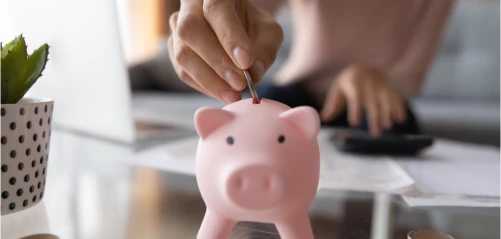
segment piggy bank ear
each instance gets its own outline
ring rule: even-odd
[[[280,114],[280,118],[284,120],[291,125],[300,131],[303,135],[307,137],[307,139],[312,139],[316,138],[320,128],[320,120],[317,111],[310,107],[304,106],[297,107],[289,110]]]
[[[201,138],[204,139],[211,134],[215,130],[231,121],[235,118],[235,115],[231,112],[222,109],[211,107],[206,107],[198,109],[195,113],[195,126],[198,133]]]

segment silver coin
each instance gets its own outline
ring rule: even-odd
[[[250,92],[251,92],[253,99],[253,103],[255,104],[259,104],[260,102],[259,98],[257,94],[256,90],[251,77],[248,71],[247,70],[243,70],[245,78],[246,78]]]
[[[407,238],[410,239],[454,239],[453,237],[444,233],[436,231],[425,229],[417,229],[411,231],[407,234]]]

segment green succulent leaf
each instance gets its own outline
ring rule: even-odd
[[[24,41],[24,39],[22,35],[22,34],[18,36],[13,40],[7,44],[3,47],[2,46],[1,53],[1,59],[4,59],[7,54],[11,51],[12,47],[18,43],[21,39],[22,37]]]
[[[8,80],[3,71],[1,67],[0,68],[0,104],[7,102],[7,98],[9,91]],[[0,67],[2,64],[2,59],[0,59]]]
[[[24,38],[20,34],[16,39],[5,46],[2,50],[1,84],[1,100],[2,104],[10,104],[17,103],[26,93],[42,74],[48,60],[49,47],[46,43],[34,51],[32,55],[28,56],[26,44]],[[10,50],[5,50],[10,47]]]
[[[45,68],[47,61],[48,61],[49,47],[47,44],[43,45],[33,52],[33,54],[28,57],[25,68],[25,83],[27,84],[34,83],[42,74],[42,72]]]
[[[13,44],[9,52],[2,61],[2,66],[1,70],[2,80],[2,103],[14,103],[18,102],[12,97],[17,93],[18,89],[22,87],[24,74],[24,66],[27,59],[26,45],[24,39],[25,38],[20,38],[18,42]]]
[[[36,50],[28,58],[25,65],[24,74],[24,85],[26,88],[23,94],[21,95],[25,96],[24,95],[29,89],[37,80],[38,78],[42,76],[42,72],[45,68],[47,61],[48,61],[49,47],[46,43]]]

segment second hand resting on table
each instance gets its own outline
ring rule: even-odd
[[[271,14],[255,6],[247,0],[181,0],[181,9],[170,17],[171,35],[168,40],[169,55],[176,72],[184,82],[203,93],[228,103],[232,103],[241,99],[241,92],[246,86],[242,70],[248,68],[256,84],[274,62],[283,39],[282,29]],[[417,94],[425,71],[430,60],[441,29],[451,4],[449,0],[430,1],[429,11],[436,11],[432,14],[418,15],[417,21],[407,21],[417,26],[404,26],[403,29],[416,28],[415,32],[401,34],[413,34],[403,45],[407,45],[394,59],[400,58],[402,63],[383,68],[369,67],[369,65],[379,65],[372,56],[374,48],[368,45],[350,46],[360,50],[356,56],[350,56],[351,60],[338,59],[339,62],[360,62],[361,65],[348,64],[339,72],[329,77],[330,87],[323,87],[324,96],[323,105],[318,108],[323,121],[328,122],[345,113],[350,126],[355,127],[360,126],[364,114],[367,121],[367,127],[373,136],[378,136],[384,131],[404,122],[410,117],[406,105],[406,101]],[[373,24],[385,24],[391,29],[391,24],[400,18],[392,15],[396,19],[388,19],[384,13],[372,15],[363,13],[357,14],[339,15],[358,18],[354,23],[365,22],[363,26]],[[329,38],[349,35],[352,29],[358,29],[357,25],[321,30],[319,34],[306,35],[311,39]],[[395,11],[397,15],[419,13],[421,8],[417,5],[410,6],[406,3],[387,1],[388,8],[394,6],[406,11]],[[390,35],[380,34],[371,39],[391,48],[387,50],[379,49],[383,52],[395,52],[387,42]],[[303,63],[297,57],[283,71],[295,70]],[[311,23],[312,16],[317,16],[316,12],[308,12],[302,20],[294,21],[300,25],[305,21]],[[334,46],[323,51],[343,52],[343,48]],[[343,39],[350,44],[363,44],[367,42],[355,43],[352,39],[362,39],[358,35],[351,39]],[[335,3],[317,1],[313,4],[333,6]],[[301,8],[301,4],[311,4],[290,0],[296,8]],[[355,6],[352,10],[344,7],[343,11],[366,11]],[[306,43],[304,36],[301,44],[319,48],[313,43]],[[280,1],[260,1],[269,5]],[[310,29],[309,24],[305,23],[302,29]],[[376,60],[391,59],[390,55]],[[316,10],[325,14],[321,7]],[[326,24],[317,24],[325,28]],[[260,0],[253,0],[258,5]],[[431,22],[434,27],[428,27]]]

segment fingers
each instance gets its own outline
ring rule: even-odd
[[[173,42],[172,37],[169,37],[168,41],[169,55],[170,60],[172,63],[175,71],[181,80],[187,84],[191,87],[199,91],[200,92],[210,96],[214,97],[206,91],[200,86],[177,64],[173,55]]]
[[[261,79],[267,69],[273,64],[283,37],[281,28],[272,16],[265,15],[247,1],[239,0],[181,0],[181,11],[172,15],[169,22],[173,34],[169,42],[169,56],[176,71],[182,80],[196,89],[221,100],[230,103],[241,98],[241,91],[247,85],[242,70],[248,68],[256,84]]]
[[[380,136],[382,130],[381,127],[381,121],[380,117],[381,113],[379,106],[379,102],[377,97],[375,93],[372,91],[375,89],[371,89],[367,88],[365,92],[366,92],[367,97],[365,99],[365,106],[367,114],[368,122],[369,126],[369,130],[372,136],[376,137]]]
[[[370,122],[370,128],[371,133],[375,134],[380,133],[384,130],[388,130],[392,127],[394,122],[401,124],[406,121],[406,111],[403,100],[396,94],[389,89],[385,88],[380,90],[377,97],[372,101],[377,102],[378,108],[379,106],[377,116],[372,113],[373,115],[368,111],[370,121],[374,121],[374,117],[378,119],[378,122]],[[374,108],[374,105],[369,105],[368,108]]]
[[[171,31],[171,35],[174,34],[174,31],[177,27],[177,22],[179,14],[179,12],[175,12],[170,16],[169,20],[169,24]]]
[[[251,67],[254,61],[254,55],[251,42],[244,27],[246,25],[241,20],[236,11],[235,4],[236,4],[234,0],[205,0],[203,3],[203,12],[206,19],[212,28],[222,46],[235,65],[242,69],[247,69]],[[240,4],[247,4],[244,2]]]
[[[194,4],[199,4],[201,9],[201,2],[197,1],[188,1],[180,13],[177,22],[177,35],[182,42],[188,46],[199,56],[203,59],[205,63],[213,69],[217,73],[220,78],[225,80],[232,88],[238,91],[245,89],[245,83],[243,73],[232,61],[221,45],[217,37],[205,19],[203,15],[198,16],[195,11],[190,10]],[[198,6],[194,5],[193,8]]]
[[[173,34],[169,41],[169,53],[175,69],[182,80],[191,86],[205,93],[221,100],[227,103],[233,103],[241,98],[241,94],[233,89],[222,79],[216,73],[201,57],[188,46],[178,38],[176,34]],[[173,32],[176,32],[178,17],[174,14],[169,21]]]
[[[362,99],[363,95],[361,93],[359,88],[354,85],[348,85],[344,91],[347,100],[348,116],[348,121],[351,127],[357,127],[360,123],[362,115]]]
[[[387,130],[391,128],[392,124],[392,116],[391,114],[392,104],[390,96],[387,92],[383,91],[379,91],[378,98],[379,108],[381,112],[380,115],[380,120],[381,126],[383,130]]]
[[[336,86],[338,85],[333,84],[327,96],[321,113],[321,117],[322,121],[327,122],[331,121],[338,116],[341,112],[346,106],[346,101],[340,88]]]
[[[378,111],[379,127],[380,131],[383,130],[388,130],[392,127],[394,122],[401,124],[405,122],[406,118],[406,112],[403,100],[396,94],[389,89],[384,89],[380,91],[376,100],[378,103],[379,108]],[[372,132],[377,132],[377,129],[372,129],[371,133]]]
[[[177,61],[185,72],[193,78],[195,82],[211,95],[227,103],[231,103],[240,100],[241,96],[240,92],[235,91],[208,66],[197,54],[184,44],[177,44],[174,40],[174,55]]]
[[[207,92],[192,79],[181,67],[177,62],[175,59],[173,52],[174,52],[173,41],[173,37],[172,35],[168,38],[167,42],[169,57],[175,71],[181,80],[193,88],[207,95],[212,96]],[[169,20],[170,27],[172,32],[176,29],[176,25],[178,14],[178,12],[174,12],[176,13],[172,14]]]
[[[358,126],[360,122],[363,108],[366,113],[369,131],[374,137],[378,137],[386,130],[391,129],[393,122],[404,123],[406,119],[406,111],[403,100],[388,86],[383,74],[375,69],[357,66],[346,68],[337,79],[335,86],[339,92],[331,90],[327,97],[322,114],[323,120],[331,120],[338,112],[339,108],[343,106],[342,100],[345,99],[348,110],[348,121],[352,127]]]
[[[406,109],[402,100],[398,95],[395,94],[390,96],[391,102],[391,116],[394,121],[400,124],[404,123],[406,120],[407,116]]]

